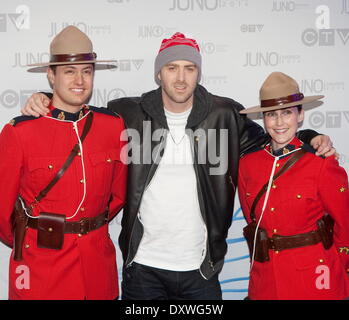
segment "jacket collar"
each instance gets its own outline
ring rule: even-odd
[[[200,123],[206,118],[212,107],[212,98],[210,93],[202,86],[198,85],[194,91],[194,98],[193,107],[188,119],[187,123],[186,128],[191,128],[196,126]],[[142,95],[141,101],[141,105],[144,111],[150,116],[159,122],[164,128],[168,129],[168,125],[167,123],[162,100],[162,91],[160,86],[158,89],[146,93]]]
[[[266,151],[267,151],[275,157],[279,157],[281,158],[287,156],[295,150],[303,147],[303,142],[296,137],[294,137],[291,142],[283,147],[276,150],[273,150],[271,143],[267,144],[265,147]]]
[[[85,105],[82,109],[75,113],[72,113],[56,108],[50,103],[50,104],[48,107],[50,111],[48,115],[47,116],[58,119],[58,120],[75,121],[73,122],[80,120],[83,116],[87,114],[89,110],[89,107]]]

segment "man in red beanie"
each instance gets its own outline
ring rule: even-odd
[[[218,300],[222,298],[218,275],[222,268],[227,249],[226,238],[232,219],[238,166],[240,155],[265,142],[267,138],[260,126],[239,113],[243,106],[231,99],[214,95],[198,84],[201,76],[201,56],[199,48],[195,40],[187,38],[182,33],[176,33],[169,39],[164,39],[155,61],[155,81],[161,87],[136,98],[123,98],[109,102],[108,108],[122,115],[130,136],[127,198],[122,221],[122,229],[119,240],[124,260],[122,295],[124,300],[164,300],[168,299],[205,300]],[[320,146],[319,151],[329,154],[334,152],[328,137],[307,130],[302,132],[301,139],[307,142],[312,141],[313,146]],[[43,96],[36,94],[23,111],[29,113],[44,113]]]

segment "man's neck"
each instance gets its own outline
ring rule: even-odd
[[[188,101],[182,103],[178,103],[168,98],[167,96],[163,95],[162,96],[163,104],[165,109],[171,112],[176,113],[182,113],[190,109],[193,105],[193,96],[187,100]]]
[[[183,113],[191,108],[191,105],[185,106],[175,106],[164,104],[164,108],[170,112],[175,113]]]

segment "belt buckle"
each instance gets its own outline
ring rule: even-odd
[[[89,232],[89,226],[90,228],[89,219],[87,218],[81,218],[79,222],[80,228],[80,234],[85,235]]]

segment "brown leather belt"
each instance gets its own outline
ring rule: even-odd
[[[312,245],[314,245],[322,241],[321,237],[318,231],[319,230],[315,230],[310,232],[306,233],[289,236],[283,236],[275,234],[270,238],[268,238],[269,248],[275,251],[279,251],[287,249],[291,249],[301,247]]]
[[[260,262],[265,262],[270,260],[269,250],[279,251],[308,246],[315,245],[321,242],[325,250],[327,250],[331,248],[333,244],[333,235],[335,222],[331,216],[326,214],[316,221],[318,229],[305,233],[287,236],[278,235],[273,233],[272,237],[268,237],[267,231],[262,228],[257,228],[257,223],[254,221],[250,222],[243,230],[243,233],[247,241],[251,259]]]
[[[74,222],[71,222],[65,221],[64,226],[64,233],[80,234],[84,235],[88,233],[101,227],[108,222],[108,211],[106,211],[101,214],[95,217],[87,218],[88,217],[82,218],[78,221]],[[27,226],[34,229],[38,229],[38,219],[29,217],[28,221]]]

